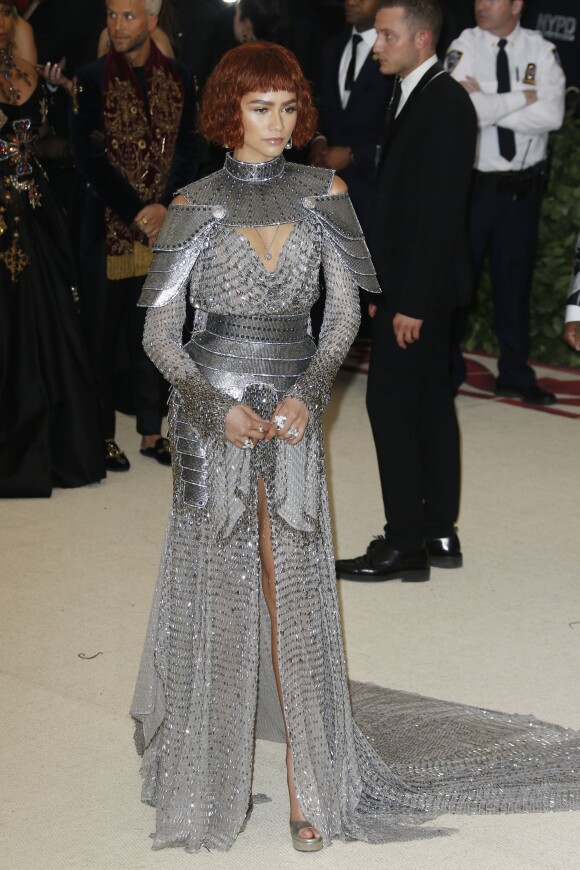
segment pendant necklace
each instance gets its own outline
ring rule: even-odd
[[[30,81],[27,74],[16,66],[12,52],[13,44],[9,42],[6,47],[0,50],[0,95],[5,98],[9,104],[17,104],[21,95],[21,90],[13,85],[13,79],[21,80],[30,86]]]
[[[280,225],[278,225],[274,234],[269,244],[266,244],[265,240],[259,231],[257,227],[254,228],[261,240],[264,247],[264,259],[269,262],[272,258],[272,254],[270,249],[273,243],[280,228]]]

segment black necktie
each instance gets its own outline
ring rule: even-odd
[[[346,91],[352,90],[355,77],[357,46],[362,41],[362,37],[358,34],[353,34],[352,39],[352,54],[346,74],[344,87]]]
[[[401,76],[396,76],[392,93],[387,109],[385,120],[385,127],[388,129],[395,119],[402,92],[401,83]]]
[[[505,49],[507,43],[507,39],[500,39],[498,43],[498,51],[496,63],[497,86],[497,93],[505,93],[511,90],[508,58]],[[515,137],[514,132],[498,125],[497,129],[500,155],[510,162],[515,156],[516,152]]]

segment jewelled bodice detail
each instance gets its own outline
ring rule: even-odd
[[[14,283],[29,263],[29,256],[22,246],[20,236],[20,222],[30,209],[37,209],[43,202],[37,178],[42,171],[34,152],[40,129],[46,118],[47,108],[43,87],[40,83],[23,105],[0,103],[0,236],[2,240],[0,260],[9,272]]]
[[[47,107],[42,89],[39,85],[23,105],[0,104],[0,176],[9,176],[14,182],[23,181],[31,176],[34,170],[34,144],[38,137],[39,131],[46,119]]]

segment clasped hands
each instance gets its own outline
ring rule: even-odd
[[[270,420],[262,419],[249,405],[239,404],[232,407],[227,414],[225,422],[225,436],[228,441],[240,449],[245,449],[255,445],[259,441],[269,442],[275,438],[282,440],[289,444],[296,444],[302,439],[309,417],[308,410],[302,401],[293,397],[286,397],[277,407]]]

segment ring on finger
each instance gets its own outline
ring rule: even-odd
[[[279,431],[284,428],[287,418],[285,415],[277,415],[272,418],[277,430]]]
[[[300,434],[299,429],[294,426],[291,426],[288,430],[286,438],[289,440],[296,438]]]
[[[261,435],[262,434],[265,432],[265,428],[261,425],[259,425],[258,427],[258,431]]]
[[[254,448],[254,444],[250,437],[246,437],[243,442],[241,449],[246,450],[251,450]]]

